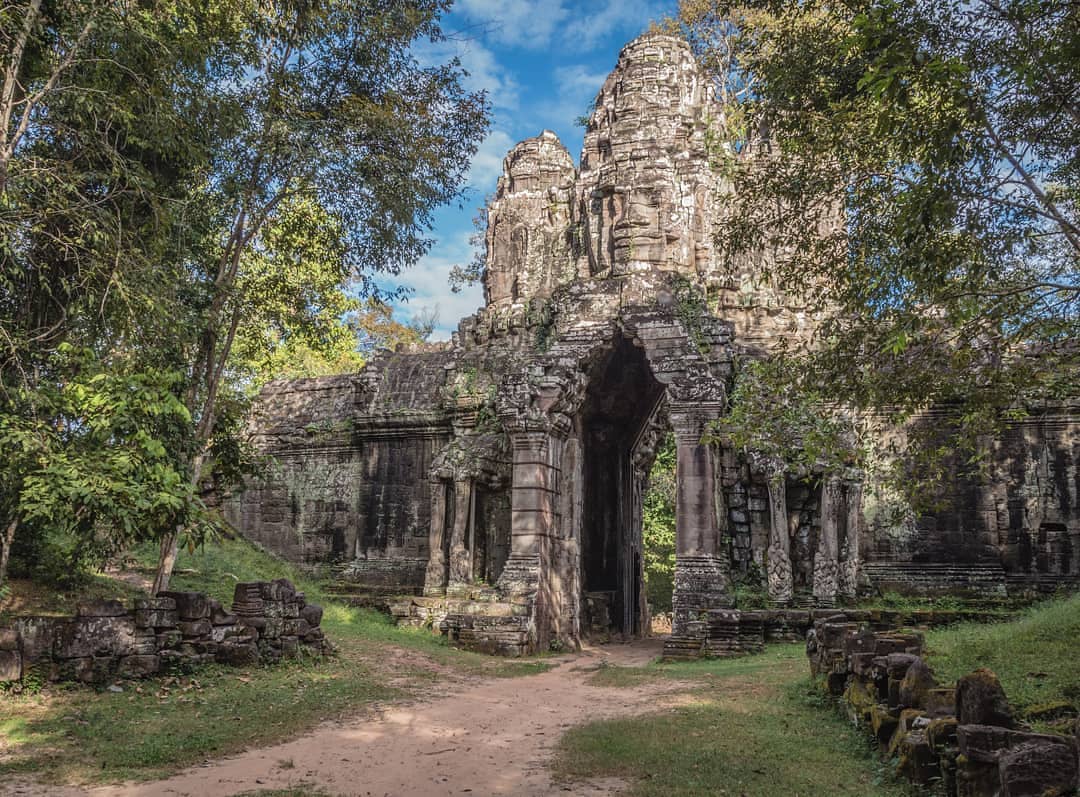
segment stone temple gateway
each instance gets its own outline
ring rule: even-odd
[[[710,166],[707,143],[715,109],[711,87],[682,39],[648,34],[627,45],[596,99],[579,165],[551,131],[520,143],[509,152],[488,214],[485,307],[461,323],[451,342],[380,355],[359,374],[271,383],[260,398],[255,430],[258,445],[277,460],[273,475],[225,501],[228,517],[246,536],[293,560],[329,564],[356,593],[393,602],[400,617],[440,625],[464,645],[512,654],[577,643],[592,632],[642,633],[650,621],[643,588],[642,499],[658,442],[671,431],[677,442],[677,532],[672,654],[718,650],[730,617],[732,575],[759,567],[776,604],[829,605],[861,588],[967,589],[996,594],[1075,582],[1080,571],[1080,427],[1074,407],[1051,408],[1012,429],[994,448],[994,474],[978,483],[956,477],[953,505],[934,515],[891,522],[857,472],[810,481],[760,471],[734,451],[701,442],[707,425],[724,414],[734,360],[767,356],[781,341],[796,342],[813,332],[814,319],[777,289],[761,286],[751,262],[735,277],[715,259],[711,240],[725,179]]]

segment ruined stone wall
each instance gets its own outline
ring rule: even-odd
[[[201,592],[166,591],[153,598],[136,599],[131,610],[118,599],[81,603],[74,618],[22,617],[0,630],[0,682],[18,681],[35,669],[51,680],[102,684],[117,678],[145,677],[180,669],[192,669],[214,662],[238,666],[268,663],[299,656],[303,650],[322,654],[332,649],[321,628],[322,607],[310,602],[286,578],[270,582],[237,583],[231,610]]]
[[[1029,417],[1011,425],[1000,438],[986,443],[988,466],[983,474],[954,461],[949,463],[948,476],[935,495],[927,496],[935,506],[917,515],[880,485],[871,485],[866,497],[866,523],[860,544],[868,575],[886,588],[915,591],[932,591],[936,587],[979,594],[1052,590],[1062,585],[1080,584],[1080,411],[1068,404],[1033,409]],[[904,430],[893,430],[885,439],[903,445]],[[944,413],[935,421],[948,423],[948,415]]]
[[[829,692],[839,700],[850,718],[872,736],[882,754],[890,760],[900,776],[949,797],[998,797],[1002,795],[1073,794],[1080,785],[1080,721],[1060,734],[1033,733],[1015,717],[998,678],[990,670],[978,669],[950,684],[939,683],[923,657],[923,636],[914,632],[876,631],[843,615],[817,620],[806,644],[813,676],[823,679]]]

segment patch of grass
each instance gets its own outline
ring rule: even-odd
[[[323,720],[356,711],[361,706],[398,696],[401,692],[385,685],[363,660],[348,654],[244,670],[215,666],[205,668],[193,676],[126,684],[121,694],[80,687],[56,687],[36,696],[10,701],[8,715],[0,724],[0,772],[31,772],[49,781],[81,782],[155,778],[207,758],[231,754],[249,746],[269,743],[305,730]]]
[[[989,668],[997,674],[1012,705],[1023,715],[1027,710],[1060,700],[1080,708],[1080,668],[1076,665],[1080,656],[1080,595],[1043,602],[1028,609],[1018,619],[1008,622],[985,624],[964,623],[927,632],[928,660],[940,681],[949,683],[979,667]]]
[[[16,616],[71,616],[76,611],[78,603],[88,600],[107,599],[118,599],[126,601],[144,594],[137,586],[100,574],[89,576],[87,583],[75,591],[63,591],[26,579],[14,579],[8,582],[11,590],[0,604],[0,626]]]
[[[792,795],[843,797],[898,797],[912,793],[888,774],[886,766],[877,760],[866,739],[834,710],[824,709],[808,677],[805,655],[801,644],[770,647],[764,654],[747,658],[650,665],[644,668],[601,668],[593,678],[608,685],[636,685],[647,679],[672,678],[693,683],[690,702],[669,711],[639,717],[595,722],[569,731],[560,742],[555,763],[557,777],[565,783],[606,776],[629,780],[629,794],[639,797],[689,797],[702,794],[759,796]]]

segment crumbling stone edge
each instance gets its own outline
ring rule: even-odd
[[[807,654],[812,674],[838,701],[852,720],[872,735],[882,753],[895,761],[898,774],[917,784],[937,787],[935,793],[955,797],[1030,797],[1074,795],[1080,787],[1080,721],[1073,736],[1031,733],[1016,721],[998,677],[988,669],[977,669],[950,686],[939,684],[923,656],[923,635],[912,631],[874,631],[841,615],[816,621],[807,636]]]
[[[321,627],[323,607],[308,601],[287,578],[268,582],[237,583],[230,612],[220,602],[201,592],[170,591],[153,598],[137,598],[130,610],[120,600],[99,600],[79,604],[75,617],[22,617],[0,630],[0,682],[18,682],[36,671],[51,681],[78,681],[90,684],[104,684],[116,679],[148,677],[163,673],[193,670],[212,662],[235,666],[246,666],[298,657],[305,651],[322,654],[333,650]]]

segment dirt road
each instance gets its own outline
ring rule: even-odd
[[[554,669],[532,676],[484,680],[455,687],[432,686],[432,699],[387,708],[379,715],[323,725],[303,737],[190,769],[164,781],[96,788],[86,792],[34,790],[33,794],[84,794],[121,797],[145,797],[161,795],[197,795],[205,797],[294,788],[331,794],[367,797],[420,797],[510,795],[521,797],[572,793],[552,781],[548,767],[554,746],[565,729],[594,719],[628,715],[654,709],[662,702],[674,700],[680,685],[671,681],[630,688],[604,688],[589,684],[589,675],[604,662],[625,666],[645,664],[661,652],[657,643],[645,641],[627,645],[612,645],[557,659]],[[618,790],[619,783],[574,784],[574,795],[606,795]],[[441,687],[456,690],[441,696]]]

